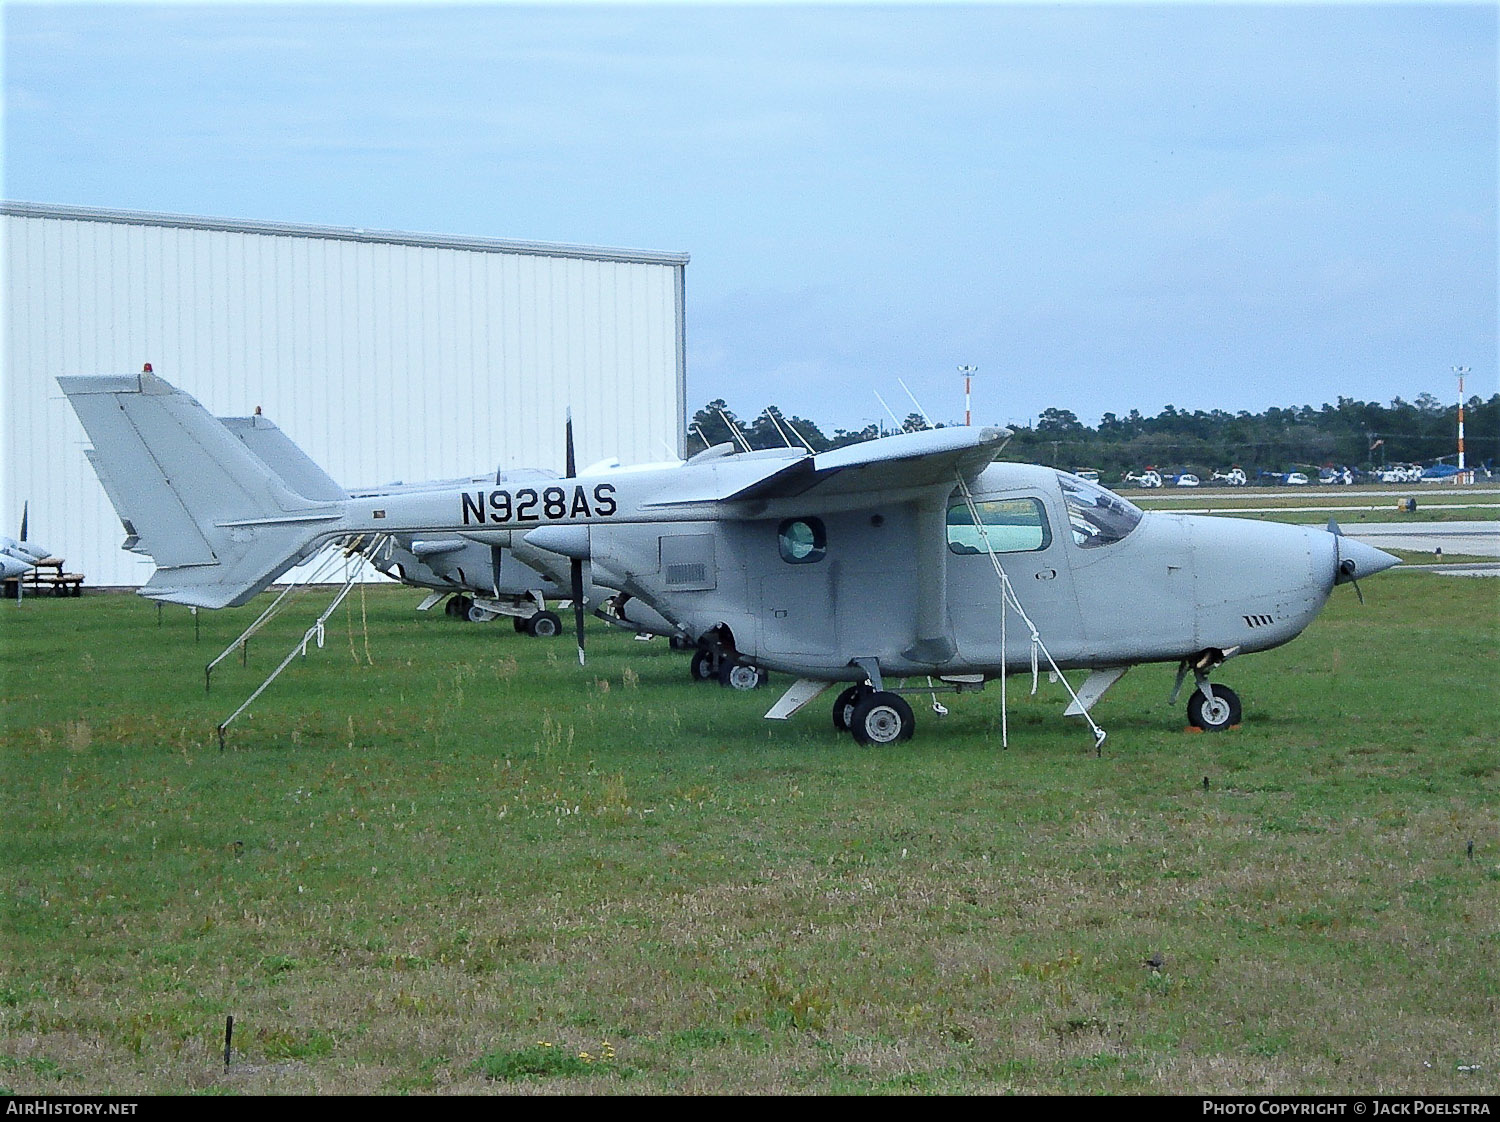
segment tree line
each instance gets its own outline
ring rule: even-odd
[[[1165,473],[1191,472],[1206,480],[1215,472],[1240,467],[1252,479],[1261,472],[1305,471],[1326,466],[1367,470],[1400,463],[1457,463],[1457,405],[1424,393],[1411,403],[1397,397],[1387,405],[1340,397],[1336,404],[1268,409],[1259,413],[1175,409],[1171,404],[1155,415],[1105,413],[1097,426],[1084,425],[1070,409],[1046,408],[1027,426],[1010,425],[1014,434],[1001,453],[1001,459],[1047,464],[1067,470],[1098,470],[1105,482],[1119,482],[1126,474],[1154,468]],[[803,445],[818,453],[897,432],[935,428],[920,414],[914,412],[898,423],[872,423],[859,430],[834,429],[830,437],[812,419],[786,415],[772,404],[749,422],[737,417],[722,399],[715,399],[696,412],[687,432],[690,450],[725,442],[756,449]],[[1485,399],[1473,395],[1464,404],[1466,465],[1493,467],[1500,450],[1500,393]]]

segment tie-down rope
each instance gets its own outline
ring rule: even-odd
[[[1073,702],[1079,709],[1094,735],[1096,751],[1101,748],[1107,734],[1093,719],[1052,657],[1033,622],[1020,602],[990,540],[972,494],[962,475],[958,473],[957,482],[974,525],[978,531],[1002,587],[1001,632],[1002,664],[1005,658],[1007,609],[1013,609],[1029,629],[1030,636],[1031,692],[1034,697],[1037,689],[1039,669],[1039,655],[1044,656],[1053,674],[1061,681]],[[1002,710],[1002,746],[1008,749],[1008,726],[1006,674],[1002,671],[1001,680]]]

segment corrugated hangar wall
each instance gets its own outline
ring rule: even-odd
[[[680,455],[685,419],[684,254],[297,226],[7,203],[3,204],[4,288],[0,532],[16,535],[24,502],[29,504],[30,537],[86,576],[86,585],[139,585],[151,574],[151,563],[119,549],[124,530],[82,454],[87,439],[54,380],[60,375],[133,373],[145,364],[221,416],[244,416],[260,407],[336,479],[350,487],[469,476],[505,467],[564,467],[564,415],[572,410],[580,465],[613,456],[628,464]]]

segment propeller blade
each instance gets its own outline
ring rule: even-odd
[[[570,563],[571,589],[575,619],[578,650],[580,665],[585,665],[585,615],[583,569],[583,560],[574,558]]]
[[[585,665],[585,634],[583,564],[582,559],[574,558],[570,564],[570,588],[575,618],[578,651],[580,666]],[[576,459],[571,408],[566,413],[565,434],[565,476],[570,479],[576,477]]]

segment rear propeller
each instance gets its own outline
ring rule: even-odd
[[[583,563],[582,558],[573,558],[570,562],[570,590],[575,618],[578,653],[580,665],[585,665],[585,617]],[[576,475],[576,463],[572,420],[570,408],[566,416],[565,436],[566,478],[573,479]]]

